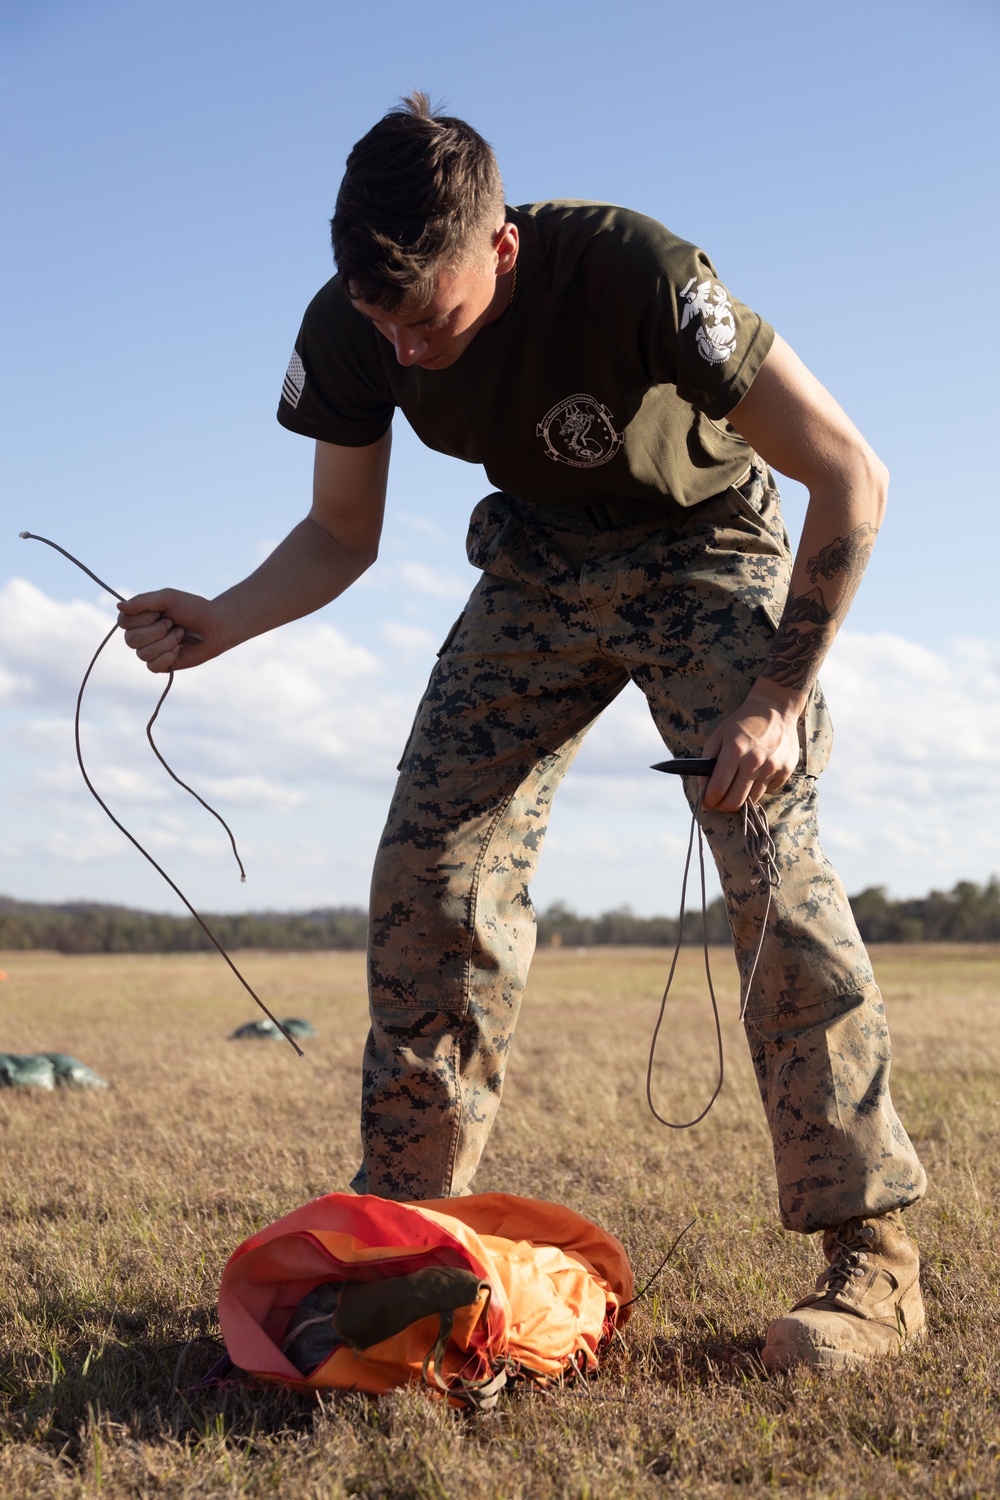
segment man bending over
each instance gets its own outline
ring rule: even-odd
[[[780,875],[746,1012],[746,1030],[774,1148],[781,1221],[792,1231],[822,1231],[826,1265],[813,1292],[769,1329],[763,1359],[768,1366],[852,1364],[897,1349],[924,1329],[917,1256],[899,1213],[923,1194],[926,1177],[888,1096],[889,1040],[881,1000],[843,889],[817,841],[816,779],[828,759],[832,731],[816,675],[860,580],[884,510],[887,472],[842,410],[768,324],[729,294],[706,254],[641,214],[593,202],[548,202],[507,209],[493,151],[465,121],[434,115],[419,93],[379,122],[351,151],[331,227],[338,272],[308,306],[283,385],[278,421],[316,442],[312,509],[257,571],[214,600],[163,589],[122,605],[127,642],[156,673],[195,666],[249,638],[328,604],[376,560],[396,407],[429,447],[483,465],[495,489],[472,512],[467,554],[483,574],[443,647],[407,744],[373,876],[369,948],[371,1028],[363,1065],[363,1159],[354,1188],[395,1199],[429,1199],[468,1191],[494,1118],[536,932],[528,892],[553,796],[589,725],[630,679],[640,687],[670,752],[718,759],[699,813],[720,874],[741,973],[752,964],[766,905],[744,843],[742,807],[749,798],[767,811]],[[793,563],[771,467],[807,485],[811,499]]]

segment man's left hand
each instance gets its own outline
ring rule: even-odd
[[[707,808],[736,812],[748,799],[757,803],[764,795],[779,791],[795,770],[801,755],[798,731],[799,707],[769,696],[767,692],[755,688],[737,711],[718,725],[705,743],[703,755],[718,761],[706,788],[702,804]]]

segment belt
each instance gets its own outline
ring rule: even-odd
[[[558,525],[560,521],[590,528],[596,531],[608,531],[664,517],[677,515],[678,510],[694,510],[698,507],[680,507],[668,496],[664,496],[665,504],[661,506],[653,502],[622,499],[608,496],[594,498],[585,502],[573,502],[551,506],[542,506],[526,501],[531,512],[550,525]],[[730,487],[741,489],[754,483],[761,472],[756,462],[751,464],[741,477]]]
[[[675,512],[674,502],[663,508],[651,503],[608,498],[594,498],[587,502],[566,503],[548,507],[529,504],[530,512],[549,524],[558,525],[560,521],[585,525],[596,531],[606,531],[621,528],[644,521],[651,521]]]

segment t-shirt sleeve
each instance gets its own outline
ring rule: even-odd
[[[664,321],[671,327],[676,345],[678,394],[712,419],[723,419],[747,393],[774,340],[774,330],[756,313],[732,296],[703,252],[695,251],[690,266],[690,274],[682,284],[675,281],[670,290],[670,319]]]
[[[364,446],[377,441],[390,428],[395,404],[384,382],[371,328],[354,310],[335,276],[317,295],[306,310],[284,378],[277,413],[278,422],[291,431],[318,440],[345,446]]]
[[[705,251],[674,236],[654,221],[635,216],[626,239],[626,254],[615,273],[613,294],[623,326],[634,330],[636,360],[653,383],[674,383],[680,397],[713,420],[723,419],[745,395],[773,343],[774,331],[758,314],[731,295]]]

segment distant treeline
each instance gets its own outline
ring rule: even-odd
[[[958,882],[950,892],[933,891],[925,897],[899,901],[890,900],[882,886],[868,888],[850,900],[861,933],[866,942],[894,942],[945,941],[990,942],[1000,941],[1000,882],[995,875],[983,886],[967,881]]]
[[[1000,880],[993,876],[983,887],[971,882],[960,882],[949,892],[933,891],[925,897],[898,901],[888,898],[885,887],[871,887],[848,899],[865,942],[1000,942]],[[558,903],[539,916],[539,941],[579,946],[610,944],[673,945],[677,939],[677,919],[667,917],[638,918],[627,907],[595,917],[579,917]],[[718,896],[707,908],[708,939],[712,943],[729,943],[729,930],[723,899]],[[702,922],[700,906],[685,915],[684,943],[702,942]]]
[[[194,919],[141,911],[121,906],[75,902],[56,905],[21,902],[0,896],[0,950],[46,949],[69,954],[104,953],[152,953],[212,951],[212,944]],[[334,908],[302,913],[264,912],[226,915],[203,913],[204,919],[221,944],[228,949],[254,948],[299,951],[364,949],[368,922],[363,909]]]
[[[678,935],[677,917],[637,917],[627,906],[593,917],[581,917],[556,902],[538,916],[539,943],[581,947],[611,945],[674,946]],[[709,904],[707,911],[707,927],[709,942],[714,944],[729,943],[730,935],[723,899],[719,897]],[[684,942],[702,943],[702,919],[700,901],[695,911],[688,909],[684,919]]]
[[[155,953],[211,951],[211,944],[193,918],[150,913],[119,906],[76,902],[57,905],[22,902],[0,896],[0,950],[47,949],[69,954],[106,953]],[[899,901],[889,899],[884,887],[872,887],[849,899],[863,937],[868,942],[970,941],[1000,943],[1000,880],[993,876],[984,886],[960,881],[949,893],[933,891],[925,897]],[[341,907],[298,913],[203,914],[211,929],[226,949],[252,948],[293,951],[360,950],[366,946],[366,913],[359,908]],[[678,924],[676,917],[637,917],[627,906],[593,917],[580,917],[558,902],[538,916],[539,943],[583,947],[610,945],[672,946],[677,940]],[[721,896],[708,905],[708,941],[720,944],[729,942],[729,929]],[[685,917],[684,942],[699,943],[702,938],[701,912],[697,908]]]

